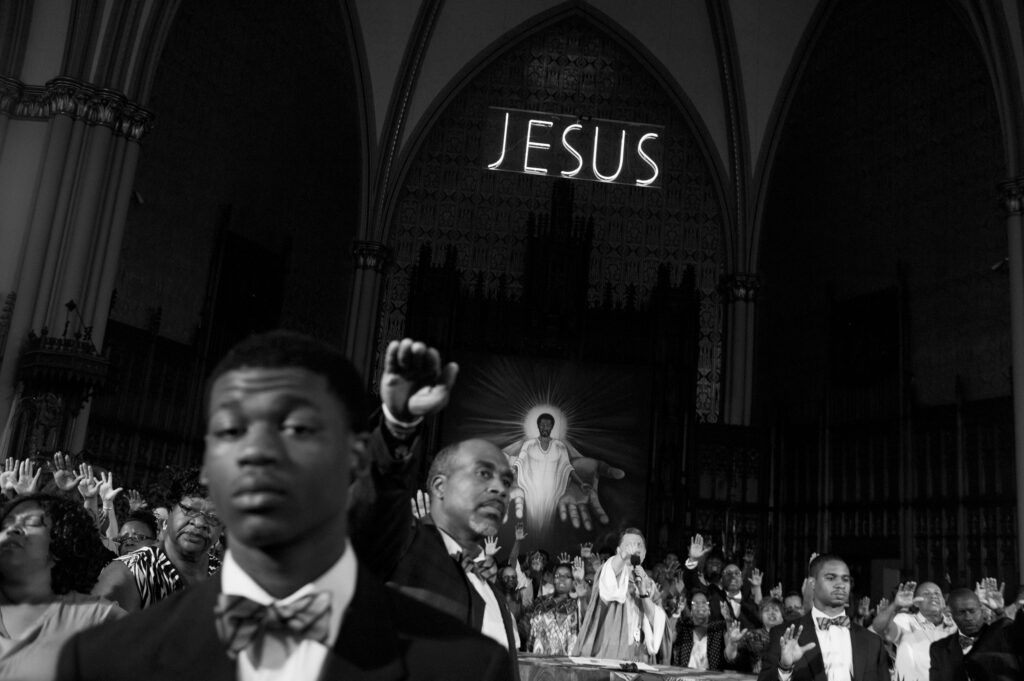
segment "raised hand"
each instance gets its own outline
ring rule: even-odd
[[[763,572],[756,568],[754,568],[751,573],[750,577],[748,579],[752,587],[756,587],[760,588],[762,586],[763,578]]]
[[[572,559],[572,576],[575,581],[582,581],[585,577],[585,566],[583,558],[579,556]]]
[[[96,497],[99,491],[100,481],[94,478],[92,466],[82,463],[79,467],[79,474],[82,478],[78,484],[78,490],[81,496],[85,499],[90,499]]]
[[[525,525],[521,522],[517,522],[515,525],[515,541],[519,542],[526,538],[527,534],[525,530]]]
[[[424,490],[417,490],[416,494],[410,499],[411,506],[413,517],[417,519],[421,519],[428,516],[430,511],[430,501],[429,496]]]
[[[910,581],[899,585],[894,597],[894,602],[897,608],[910,608],[914,603],[914,593],[918,583]]]
[[[720,603],[720,611],[724,620],[728,621],[732,621],[735,617],[732,609],[727,602],[723,600]]]
[[[14,491],[18,475],[17,467],[18,463],[14,458],[7,458],[4,462],[3,468],[0,472],[0,492],[6,493]]]
[[[738,620],[734,620],[727,625],[726,633],[725,631],[726,642],[730,643],[734,646],[738,646],[744,637],[744,633]]]
[[[386,350],[380,390],[382,402],[396,419],[406,422],[437,412],[447,404],[458,373],[458,366],[454,363],[442,364],[439,352],[423,343],[407,338],[400,341],[392,340]]]
[[[556,556],[556,560],[558,564],[565,563],[571,563],[571,557],[569,553],[565,552],[561,552]]]
[[[53,475],[55,484],[64,492],[68,492],[76,488],[82,477],[74,472],[71,463],[71,457],[58,451],[54,455],[53,459],[54,471]]]
[[[484,540],[484,554],[487,556],[494,556],[501,548],[498,544],[498,538],[494,536],[492,537],[486,537]]]
[[[769,593],[770,597],[778,600],[781,602],[783,599],[783,587],[780,581],[776,586],[772,587]]]
[[[136,490],[133,489],[128,491],[128,496],[130,511],[134,511],[147,508],[148,507],[148,503],[142,495]]]
[[[871,604],[871,600],[869,596],[864,596],[859,600],[858,604],[857,613],[862,619],[867,618],[870,614]]]
[[[880,600],[878,604],[877,609],[879,612],[887,608],[890,603],[888,599],[883,597]]]
[[[1005,605],[1005,601],[1003,593],[1006,583],[998,584],[996,578],[983,578],[976,586],[976,592],[980,602],[995,611],[1003,610]]]
[[[744,554],[743,559],[744,563],[753,563],[755,558],[755,551],[752,546],[748,546]]]
[[[714,545],[712,542],[705,545],[705,541],[703,535],[697,534],[691,539],[691,543],[689,549],[688,558],[694,560],[699,560],[709,553],[713,549]]]
[[[26,495],[35,493],[38,489],[39,481],[42,469],[36,469],[35,465],[29,458],[19,462],[17,478],[14,483],[14,491],[19,495]]]
[[[112,479],[112,472],[101,473],[100,481],[98,493],[105,505],[111,505],[115,497],[124,489],[120,487],[114,489]]]
[[[817,552],[812,552],[808,561],[808,565],[810,565],[820,554]]]
[[[590,542],[580,543],[580,556],[584,558],[589,558],[592,554],[592,550],[593,544]]]
[[[815,647],[816,643],[812,642],[801,646],[798,642],[803,629],[803,626],[790,625],[783,634],[780,640],[781,653],[780,654],[780,667],[792,668],[796,662],[803,658],[804,654]]]

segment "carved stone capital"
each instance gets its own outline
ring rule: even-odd
[[[1014,179],[1004,182],[999,185],[1000,197],[1003,207],[1009,215],[1021,215],[1024,210],[1024,177],[1019,177]]]
[[[736,274],[726,275],[723,279],[723,286],[724,292],[729,302],[754,302],[761,284],[760,278],[757,274],[743,273],[734,273]]]
[[[358,240],[353,242],[353,251],[355,258],[355,262],[357,269],[372,269],[378,272],[383,272],[389,262],[390,254],[390,249],[385,245],[379,242]]]
[[[0,77],[0,113],[17,118],[35,120],[46,120],[61,115],[84,121],[89,124],[108,127],[116,134],[135,141],[140,140],[152,127],[153,113],[130,101],[122,94],[116,91],[96,87],[73,78],[62,76],[48,81],[45,86],[27,86],[12,78]]]

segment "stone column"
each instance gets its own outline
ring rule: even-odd
[[[20,354],[30,333],[74,337],[86,343],[46,347],[45,361],[73,361],[80,353],[95,354],[101,348],[141,137],[148,129],[152,115],[120,94],[63,75],[37,87],[7,81],[5,91],[17,95],[8,99],[2,112],[8,115],[7,135],[0,152],[0,213],[6,228],[0,242],[4,272],[0,287],[11,303],[0,339],[0,422],[13,423],[19,419],[13,412],[16,397],[29,398]],[[82,446],[87,418],[76,419],[81,400],[64,400],[65,404],[77,404],[75,412],[62,415],[74,425],[61,429],[61,448],[77,449]],[[62,387],[33,380],[34,389],[62,396]],[[37,365],[32,375],[41,375]]]
[[[761,281],[756,274],[738,273],[727,276],[725,280],[726,318],[726,327],[725,387],[723,403],[723,422],[732,425],[749,425],[751,421],[752,401],[755,312],[755,300]]]
[[[1024,582],[1024,237],[1022,233],[1024,206],[1024,176],[1000,184],[1001,197],[1006,213],[1006,222],[1008,238],[1008,263],[1010,295],[1011,350],[1014,431],[1015,471],[1017,506],[1017,541],[1019,578]]]
[[[369,385],[373,383],[374,356],[381,290],[390,256],[390,252],[385,244],[373,241],[354,241],[353,246],[356,267],[347,327],[346,352]]]

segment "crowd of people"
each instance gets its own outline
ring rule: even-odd
[[[561,552],[520,551],[528,530],[515,518],[515,543],[504,551],[495,538],[508,518],[516,477],[508,456],[492,442],[476,439],[453,443],[435,454],[423,479],[422,421],[446,407],[459,370],[427,345],[407,339],[388,345],[378,408],[370,409],[363,382],[349,361],[332,347],[296,333],[278,331],[254,336],[235,346],[214,370],[208,384],[206,445],[202,468],[176,471],[144,493],[115,487],[115,474],[61,453],[42,460],[4,461],[0,479],[0,679],[369,679],[519,680],[519,654],[614,659],[631,671],[640,663],[747,672],[765,679],[949,680],[1024,679],[1024,591],[1006,599],[1004,586],[988,576],[969,588],[931,581],[901,583],[888,600],[855,599],[850,569],[838,554],[812,555],[802,585],[770,585],[750,550],[732,560],[696,534],[686,551],[648,560],[646,539],[639,528],[622,528],[616,546],[582,544]]]

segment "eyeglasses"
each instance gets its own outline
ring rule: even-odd
[[[154,541],[156,537],[147,536],[132,532],[118,536],[114,541],[119,546],[125,543],[140,543],[144,541]]]
[[[204,511],[194,507],[189,506],[183,503],[179,502],[178,505],[187,518],[191,519],[195,519],[201,516],[208,524],[214,527],[220,527],[222,523],[219,518],[214,512]]]
[[[27,528],[38,528],[46,526],[46,518],[45,513],[31,513],[22,515],[11,515],[4,519],[0,529],[5,530],[17,524]]]

